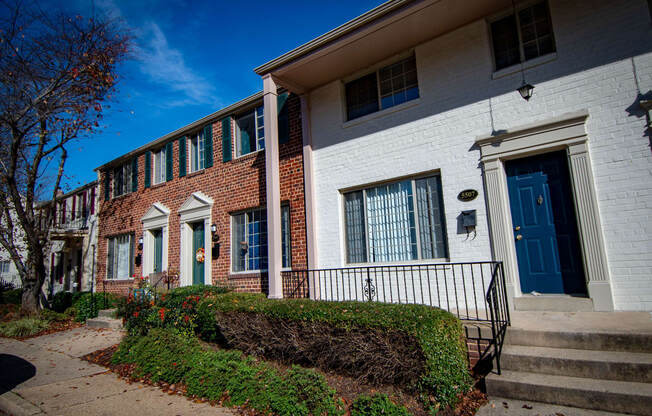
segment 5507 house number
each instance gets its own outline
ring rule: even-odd
[[[478,195],[478,191],[476,190],[470,189],[469,189],[461,191],[458,195],[458,200],[465,202],[468,202],[474,200]]]

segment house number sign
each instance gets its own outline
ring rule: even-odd
[[[461,191],[458,195],[458,200],[462,201],[463,202],[468,202],[474,200],[478,195],[478,191],[476,190],[470,189],[469,189]]]

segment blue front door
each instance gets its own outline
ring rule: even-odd
[[[585,295],[586,291],[580,248],[566,153],[561,151],[505,162],[515,244],[522,292],[527,293],[534,291],[541,293]]]

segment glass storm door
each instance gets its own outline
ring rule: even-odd
[[[162,272],[162,256],[163,252],[162,243],[163,242],[162,237],[162,229],[158,229],[151,232],[154,238],[154,263],[153,272],[158,273]]]
[[[204,267],[205,255],[204,257],[204,261],[200,262],[198,258],[198,254],[199,250],[205,248],[204,239],[204,223],[202,222],[192,223],[193,235],[193,249],[192,253],[193,257],[193,285],[198,284],[204,284]]]

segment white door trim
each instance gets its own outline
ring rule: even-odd
[[[495,260],[503,261],[505,266],[506,282],[510,306],[513,306],[512,298],[521,295],[506,177],[504,166],[504,161],[557,150],[565,150],[568,156],[571,181],[588,292],[596,311],[613,311],[613,300],[608,265],[595,188],[585,125],[588,114],[587,110],[566,115],[537,124],[524,126],[492,136],[477,138],[476,143],[480,149],[490,224],[492,248]]]
[[[143,258],[143,275],[148,276],[153,273],[154,257],[154,237],[152,231],[158,229],[162,229],[162,271],[168,271],[168,262],[169,218],[170,210],[164,205],[159,202],[157,202],[152,205],[141,219],[143,226],[143,248],[142,252]]]
[[[191,224],[196,222],[203,221],[204,227],[204,244],[205,250],[204,273],[204,280],[205,284],[212,284],[212,270],[211,265],[212,261],[211,248],[211,233],[210,231],[213,200],[209,197],[201,192],[195,192],[179,207],[180,223],[180,286],[192,285],[192,266],[195,254],[192,249],[192,229]]]

